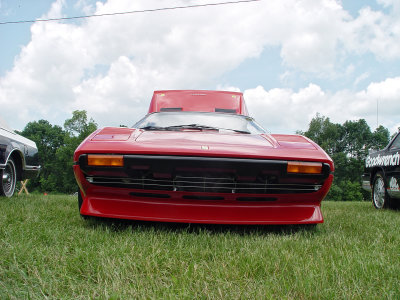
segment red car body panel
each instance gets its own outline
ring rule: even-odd
[[[172,131],[149,131],[131,128],[117,128],[107,127],[96,131],[83,141],[74,154],[74,171],[83,202],[79,212],[83,215],[138,220],[195,223],[234,224],[309,224],[322,223],[321,202],[327,194],[332,183],[334,167],[331,158],[314,142],[302,136],[295,135],[245,134],[194,130]],[[327,172],[323,180],[304,175],[300,179],[286,174],[281,178],[276,174],[284,174],[285,170],[274,171],[264,170],[269,176],[267,181],[276,180],[276,186],[284,185],[289,188],[275,192],[260,192],[243,188],[222,191],[213,189],[195,190],[187,189],[165,189],[148,185],[122,185],[132,179],[128,175],[139,170],[149,170],[154,166],[161,169],[154,171],[152,182],[160,182],[161,187],[164,181],[173,182],[177,178],[171,178],[171,173],[163,170],[174,168],[174,161],[183,162],[176,170],[184,172],[199,172],[217,174],[215,181],[222,180],[218,174],[230,172],[240,180],[254,180],[245,177],[251,173],[252,167],[242,167],[250,163],[268,163],[274,168],[275,162],[279,164],[279,169],[290,161],[320,162]],[[135,163],[123,168],[114,168],[112,172],[105,168],[92,168],[85,166],[84,157],[88,154],[122,154],[126,160],[133,159]],[[247,112],[241,95],[238,99],[232,97],[234,104],[230,106],[225,102],[225,96],[233,94],[227,91],[219,104],[221,92],[208,92],[212,97],[215,107],[230,109],[236,108],[238,114]],[[174,108],[181,107],[186,110],[198,109],[198,106],[190,106],[191,101],[168,100]],[[122,178],[117,187],[110,183],[96,184],[92,179],[107,176],[114,178]],[[159,111],[165,104],[156,97],[167,97],[168,93],[162,92],[166,96],[158,96],[155,92],[149,112]],[[290,192],[290,187],[298,185],[298,181],[306,185],[315,186],[315,190],[297,193]],[[206,97],[191,95],[205,93],[202,91],[172,91],[190,97]],[[164,165],[163,159],[172,160]]]
[[[100,153],[174,155],[195,156],[226,157],[294,160],[317,161],[328,162],[332,160],[329,157],[317,144],[303,136],[293,135],[270,135],[266,134],[258,135],[223,134],[219,133],[190,131],[188,132],[174,132],[146,131],[128,128],[115,128],[107,127],[96,131],[85,140],[76,150],[74,156],[74,161],[77,161],[80,155],[86,153]],[[203,146],[207,146],[205,151]]]

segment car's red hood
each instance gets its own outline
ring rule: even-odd
[[[148,154],[157,155],[211,156],[220,157],[260,158],[275,159],[291,159],[300,160],[323,161],[327,162],[331,160],[319,146],[302,136],[294,135],[270,135],[266,134],[260,135],[228,133],[219,133],[208,131],[145,131],[126,128],[105,128],[96,132],[87,139],[77,150],[77,154],[87,152],[98,153]]]
[[[187,152],[185,151],[202,153],[209,152],[221,152],[226,153],[226,151],[234,153],[245,153],[249,154],[253,153],[260,148],[273,148],[272,144],[260,135],[234,134],[227,134],[210,132],[188,131],[175,132],[145,131],[136,138],[136,142],[142,147],[148,147],[160,149],[162,151],[168,151],[168,149],[172,149]]]

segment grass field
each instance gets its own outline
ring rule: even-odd
[[[94,299],[120,299],[135,298],[158,299],[270,299],[400,299],[400,211],[376,211],[369,202],[323,202],[324,223],[310,230],[293,227],[259,226],[216,226],[99,221],[95,220],[84,221],[78,214],[76,200],[73,196],[32,195],[11,198],[0,198],[0,299]]]

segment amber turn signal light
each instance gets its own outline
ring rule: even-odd
[[[88,155],[87,157],[89,166],[104,166],[117,167],[121,167],[124,165],[123,160],[123,155]]]
[[[312,174],[321,174],[322,170],[322,163],[310,162],[293,162],[289,161],[287,165],[287,172],[289,173],[293,173]]]

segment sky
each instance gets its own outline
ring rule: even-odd
[[[101,126],[132,125],[146,114],[154,90],[180,89],[227,90],[243,92],[250,115],[271,133],[294,133],[299,130],[306,131],[311,120],[318,113],[336,123],[365,118],[373,132],[378,125],[384,125],[393,134],[400,125],[400,0],[284,0],[261,0],[256,2],[241,3],[69,20],[12,24],[0,24],[0,115],[13,129],[22,130],[28,122],[44,119],[55,125],[62,126],[65,120],[71,117],[74,110],[83,110]],[[0,0],[0,22],[42,19],[113,13],[222,2],[217,0],[111,0],[105,1],[73,0]]]

